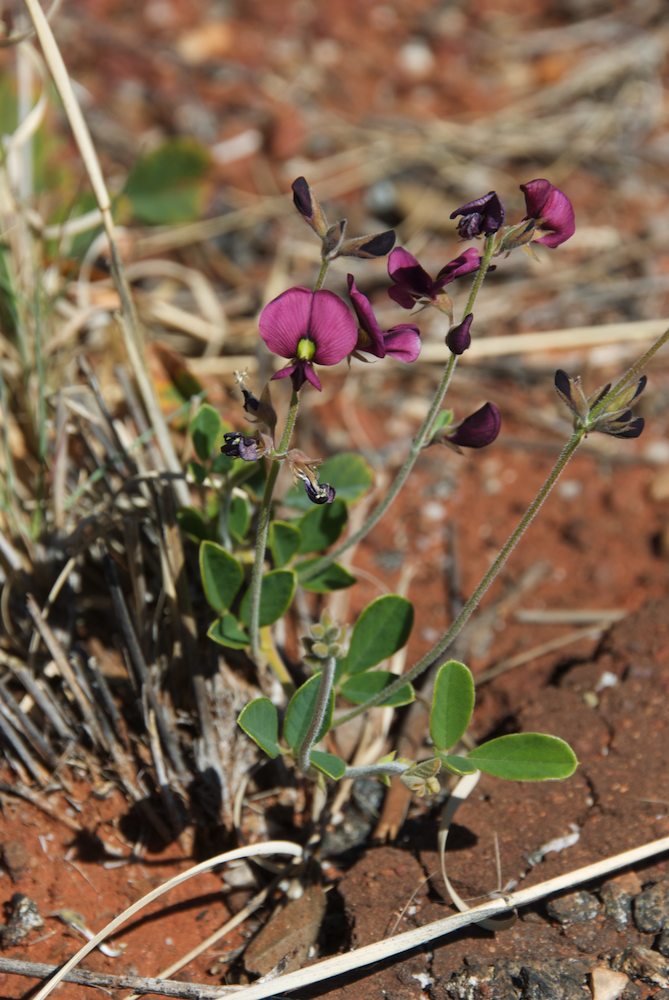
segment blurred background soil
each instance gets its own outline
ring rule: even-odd
[[[113,192],[120,192],[138,157],[173,139],[194,139],[208,155],[197,220],[155,226],[131,213],[119,195],[124,254],[144,324],[151,376],[169,413],[175,376],[189,371],[233,427],[245,425],[232,372],[245,367],[256,390],[272,370],[256,333],[259,307],[289,285],[314,282],[319,248],[291,205],[290,183],[304,174],[333,219],[347,217],[352,234],[388,228],[433,274],[459,251],[451,210],[494,188],[505,202],[509,221],[523,217],[520,183],[544,176],[568,193],[576,208],[577,232],[562,248],[500,260],[477,302],[473,349],[462,359],[448,402],[461,418],[490,398],[502,410],[502,433],[493,448],[462,456],[431,447],[389,515],[351,557],[360,584],[336,598],[341,616],[353,616],[382,591],[405,591],[417,607],[407,662],[428,650],[472,589],[543,480],[570,429],[551,384],[556,367],[579,374],[592,390],[615,377],[642,351],[648,323],[669,324],[669,129],[666,104],[669,13],[663,0],[606,3],[595,0],[474,0],[468,2],[224,2],[63,0],[51,20]],[[486,782],[459,815],[452,874],[463,896],[476,897],[497,887],[493,840],[500,844],[501,879],[542,878],[668,833],[666,700],[669,666],[665,631],[669,574],[669,364],[662,353],[653,363],[639,409],[648,423],[638,442],[590,437],[461,639],[457,651],[481,679],[474,728],[478,740],[519,726],[561,734],[575,745],[583,766],[571,782],[537,788]],[[5,767],[0,794],[1,900],[20,892],[34,900],[46,925],[3,951],[4,956],[59,964],[80,944],[55,913],[75,908],[95,930],[131,901],[231,833],[219,814],[209,820],[194,789],[181,834],[166,845],[103,767],[66,772],[67,754],[40,777]],[[627,976],[623,999],[669,995],[668,947],[641,921],[614,921],[600,893],[589,916],[558,919],[539,906],[496,937],[475,930],[347,986],[323,986],[309,995],[452,998],[592,996],[592,969],[613,964]],[[447,914],[436,871],[437,811],[415,804],[390,846],[371,846],[377,816],[360,818],[351,804],[325,866],[332,890],[320,955]],[[445,328],[428,313],[420,315],[424,354],[411,368],[385,361],[326,375],[323,394],[310,393],[297,444],[311,456],[360,450],[376,472],[378,496],[401,461],[439,377]],[[127,363],[113,313],[117,304],[106,273],[82,280],[81,260],[70,247],[55,263],[53,297],[63,308],[59,337],[49,346],[50,391],[83,384],[78,359],[88,358],[111,412],[126,412],[128,394],[114,367]],[[89,956],[87,968],[151,976],[203,939],[248,899],[252,890],[209,874],[118,935],[122,957]],[[37,207],[44,219],[67,216],[88,183],[56,100],[49,107]],[[237,835],[299,837],[309,805],[301,788],[275,790],[270,819],[258,785]],[[263,922],[258,915],[177,974],[209,985],[240,980],[239,948]],[[386,295],[386,262],[335,262],[328,280],[340,291],[350,269],[386,327],[402,319]],[[25,504],[39,475],[29,416],[19,398],[3,429],[11,438]],[[88,626],[105,604],[88,609],[78,640],[111,678],[125,669],[112,635]],[[3,670],[29,660],[24,620],[3,641]],[[530,871],[527,855],[576,828],[579,842]],[[256,757],[231,736],[230,797]],[[661,863],[635,874],[629,900],[667,877]],[[0,996],[27,997],[29,981],[0,972]],[[16,48],[0,51],[3,86],[9,93],[16,77]],[[6,33],[21,29],[26,17],[18,3],[2,9]],[[45,597],[54,580],[46,559],[46,579],[22,585]],[[572,972],[553,986],[551,962],[560,959]],[[92,990],[68,985],[55,994],[77,1000]],[[1,357],[9,382],[15,357],[5,341]],[[654,949],[646,967],[628,957],[637,948]],[[156,259],[181,266],[178,276],[151,268]],[[512,336],[545,333],[520,352]],[[597,344],[589,328],[613,325]],[[76,509],[59,529],[75,532]],[[567,346],[555,333],[577,330]]]

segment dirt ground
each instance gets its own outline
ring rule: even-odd
[[[669,28],[663,4],[478,0],[474,3],[224,2],[214,5],[168,0],[137,5],[74,0],[53,21],[68,67],[85,94],[85,110],[109,176],[128,170],[138,147],[169,135],[192,134],[214,150],[211,214],[285,194],[294,175],[306,172],[359,223],[393,224],[434,262],[449,260],[447,213],[462,200],[499,184],[514,198],[521,180],[548,175],[572,194],[582,229],[564,255],[499,267],[481,299],[481,335],[650,319],[669,315],[666,154],[666,50]],[[666,707],[669,684],[669,363],[660,355],[639,406],[648,424],[638,442],[593,436],[586,442],[461,638],[456,651],[480,680],[473,731],[476,740],[518,729],[552,732],[572,743],[581,764],[568,782],[518,785],[485,778],[458,814],[449,849],[449,873],[462,897],[475,900],[514,880],[528,884],[669,834],[669,737]],[[593,388],[616,376],[635,356],[633,344],[463,360],[450,399],[459,416],[492,399],[502,411],[502,434],[492,448],[463,456],[435,447],[425,450],[409,487],[351,559],[361,581],[346,601],[351,618],[380,592],[405,589],[417,609],[407,662],[429,650],[475,585],[540,485],[569,431],[551,382],[556,367],[580,372]],[[467,1000],[595,997],[592,972],[610,966],[628,977],[616,995],[624,1000],[669,997],[669,878],[663,858],[560,900],[526,909],[508,931],[471,930],[351,981],[325,984],[304,996]],[[61,919],[73,910],[95,931],[125,906],[211,850],[233,846],[230,833],[189,826],[168,846],[157,843],[119,789],[68,767],[65,754],[52,787],[39,796],[52,813],[12,793],[15,777],[6,765],[0,777],[0,897],[9,920],[19,892],[33,901],[44,923],[15,944],[5,933],[1,958],[59,964],[84,940]],[[414,803],[392,842],[373,841],[382,803],[371,791],[349,801],[326,833],[322,867],[327,907],[312,958],[359,946],[448,914],[436,846],[439,804]],[[359,449],[377,472],[378,489],[401,461],[440,370],[428,361],[399,371],[384,364],[333,376],[311,404],[299,444],[309,455]],[[238,877],[209,873],[175,891],[113,937],[114,957],[93,952],[84,967],[112,974],[157,975],[237,913],[266,879],[242,870]],[[293,281],[309,281],[299,220],[291,220],[287,209],[257,228],[180,250],[180,261],[206,269],[236,319],[222,353],[253,355],[252,284],[269,281],[272,248],[281,237],[296,245]],[[212,985],[243,983],[262,969],[244,959],[242,948],[287,898],[281,888],[268,905],[171,978]],[[277,791],[263,774],[253,785],[241,836],[303,839],[309,800],[300,786]],[[231,374],[168,330],[160,340],[190,357],[212,401],[236,423]],[[29,997],[35,981],[0,972],[0,998]],[[104,369],[108,345],[84,336],[76,346]],[[78,1000],[96,993],[68,983],[53,995]],[[571,846],[542,855],[541,847],[571,834]],[[381,288],[385,272],[375,264],[369,287]],[[425,343],[437,345],[444,334],[431,325]]]

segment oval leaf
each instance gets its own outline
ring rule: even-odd
[[[469,724],[473,710],[475,698],[475,687],[471,672],[462,662],[450,660],[440,667],[435,682],[430,717],[430,736],[436,749],[444,751],[452,747],[461,739]]]
[[[167,225],[194,220],[200,216],[205,194],[204,181],[210,165],[210,157],[207,149],[192,139],[178,138],[169,140],[137,161],[127,179],[123,192],[130,201],[135,219],[148,224]]]
[[[335,542],[341,534],[346,524],[347,516],[346,504],[338,496],[332,503],[313,507],[300,519],[297,525],[300,535],[300,542],[298,551],[302,554],[313,552],[322,552]]]
[[[209,628],[207,633],[208,637],[219,644],[230,648],[239,649],[244,649],[251,643],[249,638],[233,614],[226,613],[220,618],[215,620]]]
[[[345,761],[333,754],[322,751],[313,750],[310,757],[311,763],[317,770],[334,780],[339,780],[344,776],[346,769]]]
[[[259,625],[263,627],[271,624],[278,620],[286,611],[292,600],[296,584],[296,574],[289,570],[273,570],[263,577],[261,588]],[[250,589],[246,590],[240,606],[240,620],[246,625],[250,625]]]
[[[440,754],[440,758],[444,767],[459,775],[464,775],[471,774],[480,769],[474,764],[469,762],[468,758],[460,755],[450,755]]]
[[[251,508],[245,496],[237,494],[232,497],[228,514],[227,526],[230,533],[236,541],[242,542],[250,526],[251,520]]]
[[[241,564],[220,545],[215,542],[206,540],[201,543],[199,554],[200,571],[205,595],[208,602],[213,609],[220,614],[230,606],[238,591],[243,579],[243,570]]]
[[[320,674],[315,674],[294,693],[287,707],[284,721],[283,736],[285,741],[292,750],[297,751],[306,737],[316,704],[320,683]],[[327,712],[315,742],[319,742],[331,726],[334,703],[334,695],[331,691]]]
[[[356,578],[346,569],[338,563],[333,563],[311,577],[307,576],[307,580],[303,579],[303,575],[316,560],[311,559],[301,562],[295,566],[300,584],[305,590],[318,593],[327,593],[337,590],[346,588],[356,583]]]
[[[291,560],[298,550],[300,542],[300,534],[298,528],[287,522],[278,520],[271,522],[269,529],[269,546],[276,568],[282,567]]]
[[[261,697],[247,704],[238,717],[237,723],[240,727],[270,758],[274,759],[281,753],[278,744],[278,714],[276,706],[267,698]]]
[[[377,694],[397,680],[397,675],[384,670],[375,670],[352,675],[345,681],[340,690],[341,695],[353,704],[361,704]],[[386,700],[380,703],[379,707],[396,707],[412,703],[415,699],[415,693],[411,684],[407,683]]]
[[[538,733],[521,733],[505,735],[489,741],[476,748],[468,754],[466,759],[472,763],[480,770],[491,775],[509,780],[530,781],[564,779],[573,774],[579,763],[571,747],[563,740],[554,736]]]
[[[217,410],[209,404],[203,404],[198,410],[190,425],[190,433],[197,457],[202,461],[208,461],[212,456],[216,448],[223,442],[223,422]]]
[[[414,609],[410,601],[398,595],[391,594],[377,598],[361,613],[354,626],[349,647],[349,651],[343,662],[344,672],[352,674],[364,671],[386,659],[406,644],[413,625]]]

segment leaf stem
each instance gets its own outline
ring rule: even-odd
[[[515,528],[482,578],[474,591],[441,639],[414,665],[380,693],[346,714],[338,718],[337,724],[345,723],[386,700],[404,685],[412,682],[425,671],[445,652],[458,636],[490,586],[502,570],[507,560],[541,508],[555,484],[585,435],[583,429],[577,429],[562,450],[554,466]]]
[[[304,773],[308,772],[311,762],[311,752],[321,728],[325,717],[334,680],[336,665],[336,658],[331,656],[324,663],[317,697],[313,713],[308,730],[297,754],[297,763],[300,770]]]
[[[364,538],[382,518],[405,484],[421,452],[427,441],[448,389],[459,358],[454,354],[450,354],[428,412],[412,442],[410,450],[404,462],[383,498],[370,514],[358,530],[349,536],[332,551],[314,562],[303,574],[303,580],[309,580],[336,561],[341,555]],[[495,236],[487,238],[479,267],[471,289],[463,315],[463,319],[472,311],[473,305],[489,268],[495,247]]]
[[[252,655],[257,661],[261,649],[259,629],[261,588],[273,494],[280,467],[279,459],[273,459],[270,466],[259,511],[255,545],[255,553],[250,585],[251,599],[249,627]],[[295,424],[299,406],[299,395],[293,388],[289,409],[281,438],[276,451],[282,455],[287,451]]]

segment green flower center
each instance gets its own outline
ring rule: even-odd
[[[316,349],[316,345],[314,341],[309,338],[302,338],[298,341],[296,353],[296,358],[303,361],[311,361],[315,355]]]

